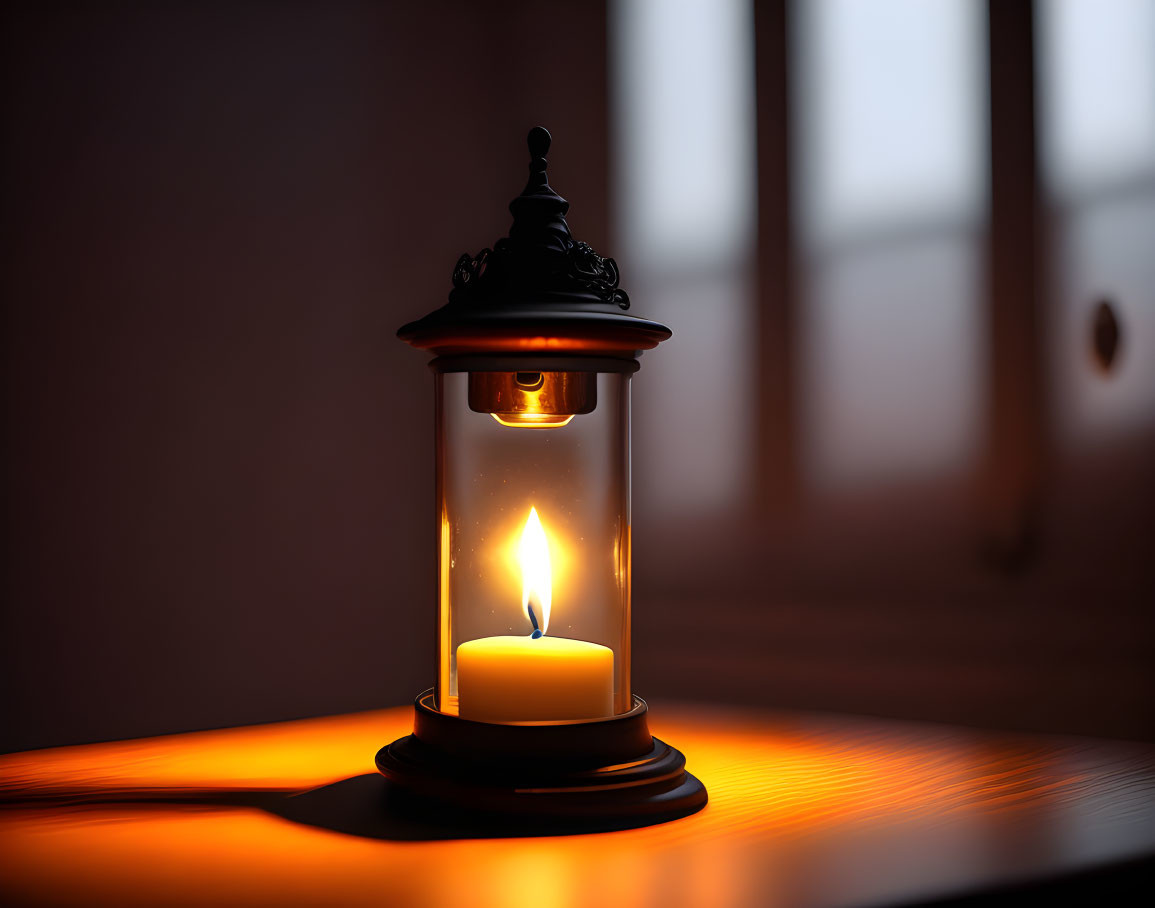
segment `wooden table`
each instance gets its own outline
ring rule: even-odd
[[[529,908],[612,906],[878,905],[991,895],[1017,903],[1023,886],[1093,898],[1119,886],[1149,885],[1155,852],[1155,747],[1085,739],[994,734],[943,726],[843,717],[682,707],[658,702],[651,705],[652,731],[686,752],[690,768],[709,787],[710,805],[700,814],[655,828],[565,837],[443,839],[391,819],[381,807],[382,779],[371,771],[378,746],[410,730],[410,708],[0,756],[0,901],[6,904],[229,905],[525,906]]]

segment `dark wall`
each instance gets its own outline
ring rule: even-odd
[[[399,324],[444,302],[455,257],[493,243],[509,226],[505,206],[524,183],[525,131],[539,121],[555,133],[552,180],[575,204],[570,220],[578,236],[600,247],[606,234],[605,17],[600,5],[247,3],[23,6],[5,13],[3,199],[5,334],[5,583],[2,612],[0,747],[11,749],[360,709],[404,702],[432,681],[434,597],[431,381],[420,356],[392,337]]]

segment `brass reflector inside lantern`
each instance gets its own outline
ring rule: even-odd
[[[588,372],[470,372],[469,377],[468,402],[471,410],[492,415],[501,425],[528,428],[555,428],[567,425],[574,416],[593,412],[597,404],[596,373]]]

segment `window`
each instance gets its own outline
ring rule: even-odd
[[[801,232],[803,270],[799,311],[802,465],[807,485],[818,491],[872,482],[956,472],[971,467],[981,435],[982,356],[981,257],[986,190],[985,17],[981,6],[967,0],[818,0],[797,5],[793,100],[797,183],[796,210]]]
[[[1048,336],[1049,367],[1058,435],[1065,446],[1077,451],[1155,425],[1155,277],[1155,5],[1147,0],[1057,0],[1037,4],[1040,88],[1039,109],[1046,194],[1053,216],[1050,280],[1055,299]],[[1090,340],[1095,307],[1106,300],[1120,323],[1121,337],[1117,360],[1107,375],[1092,361]]]
[[[758,354],[749,340],[754,308],[751,276],[755,212],[752,10],[750,0],[632,0],[611,5],[612,57],[616,74],[615,147],[620,258],[628,265],[623,281],[640,313],[674,325],[674,336],[654,355],[643,359],[643,374],[635,384],[634,438],[644,470],[635,471],[635,484],[655,518],[722,511],[738,507],[751,485],[758,400],[751,360]]]

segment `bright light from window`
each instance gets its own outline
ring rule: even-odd
[[[974,463],[981,428],[983,355],[979,251],[981,221],[987,208],[987,127],[985,11],[969,0],[810,0],[792,6],[796,13],[793,114],[799,195],[797,199],[805,270],[799,316],[802,458],[804,475],[813,489],[828,489],[956,474]]]
[[[1155,246],[1155,4],[1149,0],[1050,0],[1035,5],[1038,16],[1042,158],[1050,197],[1064,203],[1051,229],[1051,284],[1056,304],[1049,323],[1054,413],[1062,441],[1076,445],[1100,445],[1105,438],[1150,426],[1155,419],[1155,356]],[[1109,376],[1095,366],[1090,354],[1092,314],[1099,299],[1109,300],[1122,327],[1122,341]]]
[[[670,262],[713,264],[743,255],[754,221],[753,65],[751,0],[618,0],[611,8],[616,90],[620,221],[633,265],[660,265]]]
[[[1053,186],[1061,195],[1119,181],[1155,175],[1155,4],[1149,0],[1052,0],[1036,4],[1038,14],[1044,159]]]
[[[750,279],[755,233],[756,191],[754,121],[753,17],[752,0],[618,0],[610,5],[615,107],[616,216],[618,259],[626,265],[622,281],[641,313],[670,323],[675,335],[651,358],[645,357],[643,377],[636,384],[635,435],[648,467],[634,476],[649,511],[661,517],[730,509],[749,499],[758,395],[752,371],[755,316]]]
[[[798,17],[796,122],[800,129],[796,155],[802,181],[802,223],[811,241],[837,240],[866,230],[912,223],[973,221],[981,211],[985,185],[986,91],[984,18],[979,4],[967,0],[811,0],[793,5]]]

